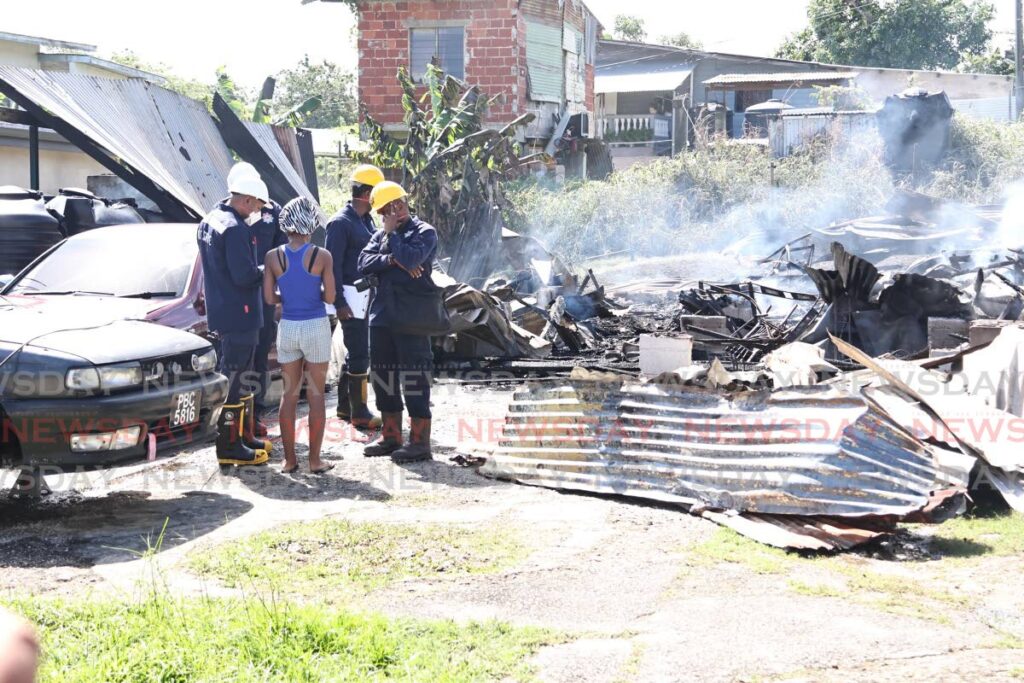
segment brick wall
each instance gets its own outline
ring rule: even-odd
[[[516,0],[415,0],[411,1],[359,2],[358,37],[359,62],[358,83],[359,98],[376,119],[385,124],[402,123],[401,89],[395,77],[400,66],[410,68],[409,28],[437,22],[465,22],[465,76],[468,83],[479,85],[488,96],[501,94],[504,100],[491,107],[489,122],[506,122],[524,111],[526,91],[525,45]]]

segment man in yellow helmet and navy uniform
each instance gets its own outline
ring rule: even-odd
[[[431,425],[430,393],[433,359],[429,336],[403,334],[391,327],[401,324],[391,307],[394,293],[417,282],[429,283],[438,243],[435,228],[409,213],[406,190],[396,183],[386,181],[376,184],[371,194],[371,207],[383,218],[383,228],[375,233],[359,257],[358,267],[362,274],[376,276],[378,281],[369,308],[371,375],[377,406],[383,416],[381,438],[363,450],[367,457],[390,456],[393,461],[400,463],[429,459],[431,455],[430,441]],[[408,444],[402,444],[403,395],[411,420],[410,438]]]
[[[336,294],[335,305],[344,336],[346,355],[339,380],[337,416],[360,429],[377,429],[382,421],[367,408],[367,389],[370,358],[368,322],[365,315],[357,318],[345,297],[344,287],[353,285],[360,277],[358,266],[359,255],[370,240],[376,228],[371,215],[370,194],[374,187],[385,180],[380,168],[369,164],[356,167],[350,178],[352,198],[328,223],[325,247],[332,255]]]

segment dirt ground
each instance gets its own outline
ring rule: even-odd
[[[153,565],[139,556],[167,529],[155,560],[173,590],[182,594],[230,590],[189,573],[188,554],[283,523],[337,516],[355,521],[453,524],[518,530],[530,542],[529,554],[515,566],[493,574],[407,579],[368,594],[354,608],[430,618],[489,619],[550,627],[574,636],[569,642],[541,650],[533,661],[541,681],[745,681],[1010,680],[1024,675],[1024,593],[1021,554],[999,554],[978,543],[953,558],[928,553],[927,528],[906,532],[898,543],[840,557],[810,558],[741,545],[737,552],[722,546],[723,530],[677,509],[601,497],[568,494],[488,480],[449,459],[495,437],[510,394],[509,389],[440,385],[435,392],[435,461],[401,467],[361,457],[362,437],[332,419],[324,457],[338,467],[325,477],[279,475],[276,466],[221,474],[209,443],[143,463],[51,481],[59,491],[41,504],[29,505],[0,498],[0,591],[7,596],[132,594]],[[4,472],[3,489],[13,482],[13,473]]]

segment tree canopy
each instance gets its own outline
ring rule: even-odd
[[[659,40],[660,44],[677,47],[682,49],[697,50],[701,50],[703,46],[702,42],[694,38],[687,33],[682,31],[671,35],[663,35]]]
[[[357,120],[357,101],[352,73],[341,69],[338,65],[330,61],[312,62],[307,54],[294,68],[284,70],[277,75],[277,86],[274,99],[274,110],[292,110],[313,96],[320,99],[321,105],[304,118],[303,126],[315,128],[331,128],[352,123]]]
[[[647,36],[647,33],[642,19],[636,17],[625,15],[618,15],[615,17],[613,33],[614,37],[620,40],[639,42],[644,42]]]
[[[992,32],[988,25],[994,15],[994,6],[986,0],[811,0],[808,10],[809,27],[785,40],[776,53],[778,57],[849,65],[917,69],[953,69],[968,62],[987,69],[995,68],[991,59],[979,59],[991,54]]]

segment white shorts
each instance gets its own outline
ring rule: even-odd
[[[289,363],[304,359],[308,363],[328,363],[331,358],[331,334],[330,323],[327,317],[304,321],[295,321],[281,320],[278,327],[277,338],[277,354],[278,362],[282,364]]]

